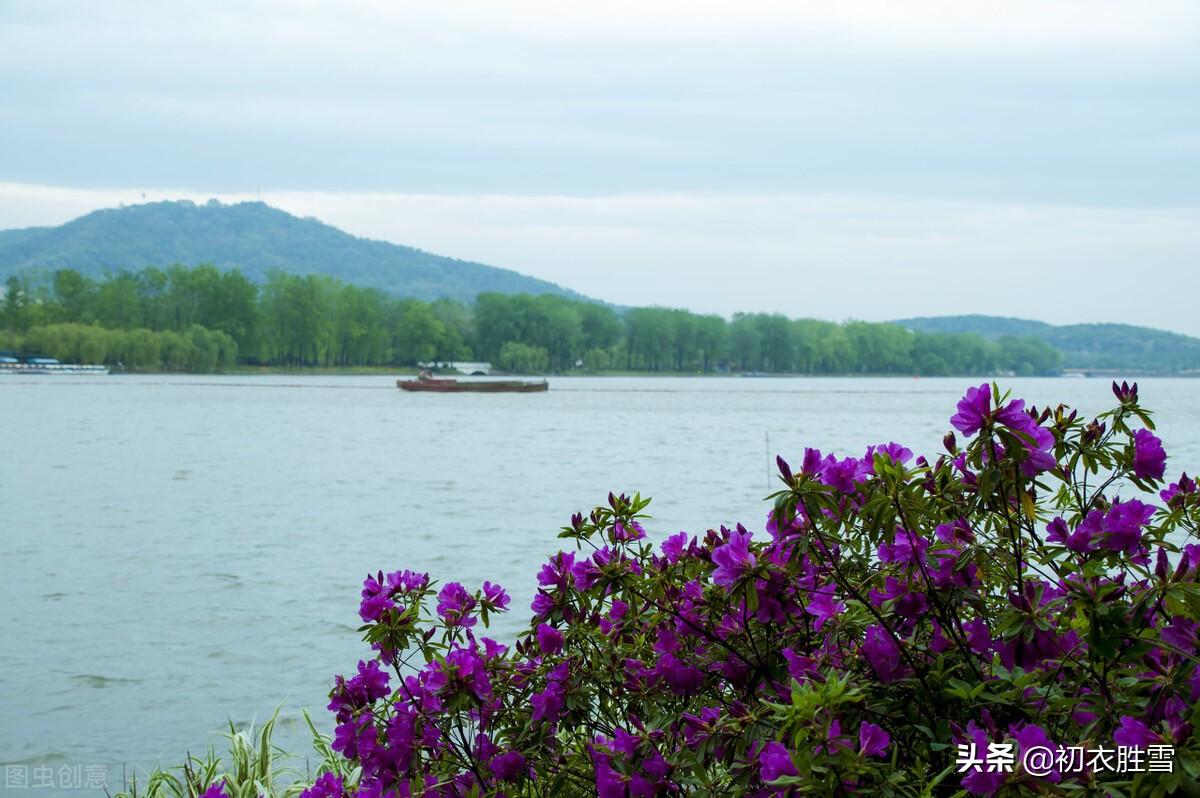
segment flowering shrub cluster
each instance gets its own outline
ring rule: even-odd
[[[1200,609],[1200,489],[1186,474],[1166,485],[1166,455],[1133,386],[1115,385],[1116,409],[1090,420],[1063,406],[1038,410],[985,384],[970,389],[959,404],[941,454],[930,460],[892,442],[845,459],[808,449],[797,463],[778,462],[781,485],[761,536],[741,527],[676,534],[652,546],[642,525],[648,500],[618,494],[561,530],[576,550],[556,553],[540,570],[529,629],[508,646],[485,635],[491,615],[509,610],[509,594],[489,582],[476,591],[407,571],[373,575],[364,582],[360,612],[373,655],[334,683],[329,708],[337,718],[332,747],[357,767],[321,776],[306,796],[599,796],[607,798],[689,795],[1198,794],[1200,779],[1200,649],[1197,638]],[[956,766],[956,751],[1008,741],[1019,751],[1037,745],[1174,746],[1171,772],[1142,773],[1060,766],[1035,776],[1018,765],[1007,772]]]

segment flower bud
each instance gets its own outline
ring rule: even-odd
[[[788,463],[781,456],[777,455],[776,462],[781,475],[784,479],[784,480],[790,484],[793,482],[793,474]]]
[[[1112,386],[1112,390],[1115,396],[1122,405],[1127,404],[1136,403],[1138,399],[1138,387],[1136,381],[1131,385],[1124,380],[1119,386],[1114,379]]]
[[[1169,562],[1165,548],[1159,547],[1157,554],[1155,570],[1155,575],[1161,580],[1166,580],[1169,572]]]

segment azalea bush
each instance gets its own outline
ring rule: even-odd
[[[938,456],[918,457],[897,442],[870,447],[861,457],[835,457],[812,449],[778,466],[780,482],[761,535],[741,526],[672,535],[656,546],[646,538],[646,498],[615,494],[587,515],[576,514],[559,536],[572,544],[542,566],[528,629],[506,645],[486,635],[492,616],[511,609],[507,591],[487,581],[477,590],[409,571],[373,574],[364,582],[359,613],[371,652],[349,676],[336,676],[329,707],[334,716],[332,746],[348,767],[321,775],[306,796],[542,796],[1088,794],[1133,795],[1200,794],[1198,619],[1200,615],[1200,490],[1186,474],[1166,484],[1166,455],[1134,386],[1114,385],[1116,408],[1092,419],[1063,407],[1037,409],[985,383],[966,392]],[[1153,772],[1063,760],[1031,774],[1020,754],[1036,746],[1144,749],[1171,746],[1170,769]],[[1011,768],[962,767],[961,756],[1009,743],[1017,758]]]

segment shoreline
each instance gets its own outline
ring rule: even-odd
[[[654,372],[650,371],[556,372],[537,373],[495,372],[485,377],[534,379],[587,378],[693,378],[716,379],[908,379],[912,380],[933,379],[1003,380],[1010,379],[1080,379],[1101,380],[1124,379],[1200,379],[1200,372],[1154,372],[1099,369],[1092,373],[1073,373],[1046,375],[983,374],[957,374],[935,375],[899,374],[886,372],[822,373],[783,372],[779,373],[705,372]],[[107,376],[365,376],[395,377],[416,376],[420,370],[410,367],[241,367],[234,369],[210,372],[172,371],[111,370]],[[447,377],[475,379],[472,375],[449,372],[434,372]]]

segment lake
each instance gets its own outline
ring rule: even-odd
[[[758,533],[763,527],[775,452],[797,462],[805,445],[859,456],[868,444],[897,439],[918,452],[937,453],[967,379],[703,378],[553,378],[548,394],[438,395],[401,393],[387,377],[208,376],[2,377],[0,398],[6,429],[0,448],[3,577],[0,644],[0,761],[30,768],[105,767],[110,790],[120,788],[122,768],[173,763],[206,747],[226,726],[264,720],[281,703],[286,717],[277,739],[307,751],[297,707],[310,707],[321,728],[332,730],[323,706],[333,673],[351,670],[368,651],[356,633],[359,588],[367,571],[410,568],[475,588],[486,578],[503,584],[513,596],[514,612],[492,627],[497,637],[510,636],[526,617],[538,565],[561,544],[555,534],[575,510],[589,510],[615,489],[654,497],[648,529],[654,537],[740,521]],[[1149,379],[1140,381],[1143,401],[1156,412],[1171,477],[1200,469],[1200,381]],[[1113,403],[1107,380],[1009,379],[1003,384],[1038,405],[1065,401],[1093,414]]]

